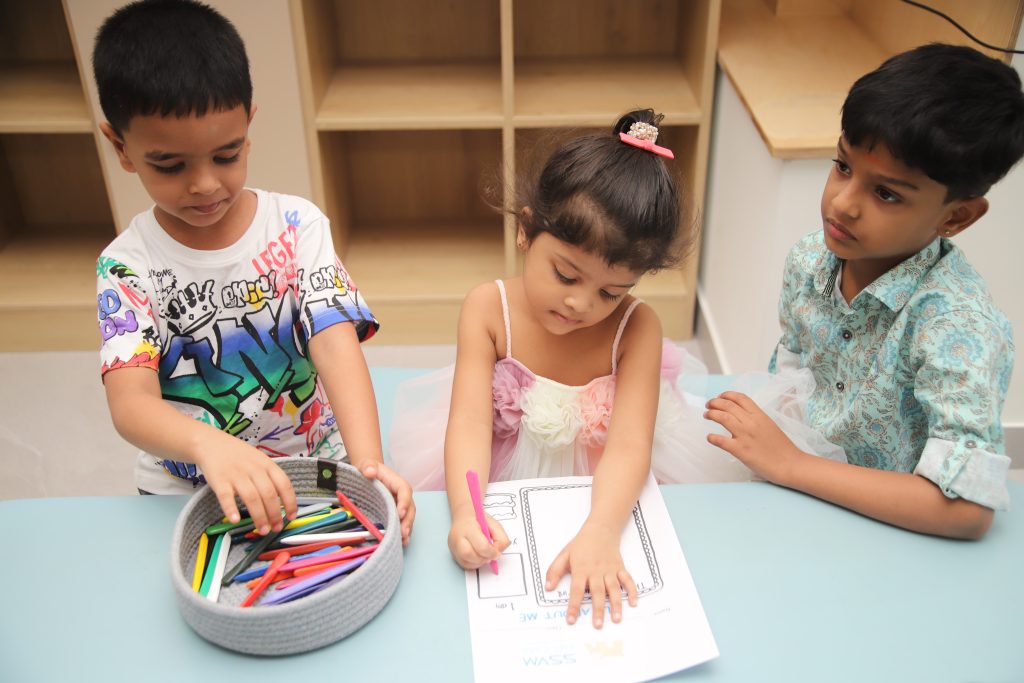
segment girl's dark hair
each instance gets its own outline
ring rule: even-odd
[[[252,86],[244,43],[232,23],[209,6],[192,0],[140,0],[124,6],[107,18],[97,33],[92,60],[102,110],[109,123],[119,134],[129,127],[131,117],[152,115],[169,116],[205,115],[209,111],[223,111],[242,105],[247,114],[251,112]]]
[[[892,155],[910,167],[918,170],[947,188],[946,201],[984,195],[1024,154],[1024,98],[1020,78],[1014,69],[969,47],[932,43],[898,54],[856,81],[849,92],[842,109],[842,130],[847,141],[852,145],[869,149],[878,144],[884,145]]]
[[[563,144],[549,158],[535,181],[522,184],[518,198],[517,218],[530,242],[542,232],[601,257],[610,265],[623,265],[635,272],[644,273],[672,266],[680,260],[685,246],[680,238],[680,198],[676,180],[661,156],[621,142],[619,132],[628,132],[632,123],[641,122],[656,125],[663,119],[650,108],[627,113],[617,121],[610,134],[581,136]]]

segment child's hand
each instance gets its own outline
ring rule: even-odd
[[[465,569],[474,570],[498,558],[505,549],[509,546],[510,542],[501,524],[485,514],[486,519],[494,545],[489,542],[482,531],[471,505],[453,515],[453,520],[448,539],[450,552],[458,564]]]
[[[731,437],[719,434],[709,434],[707,440],[712,444],[726,451],[741,461],[757,475],[772,483],[782,483],[804,455],[775,423],[772,419],[765,414],[754,401],[743,393],[728,391],[707,402],[704,417],[721,425],[731,433]]]
[[[637,602],[637,589],[635,583],[625,568],[619,549],[620,533],[597,529],[585,524],[577,536],[560,552],[551,565],[546,576],[545,590],[554,590],[562,576],[569,570],[572,576],[567,613],[567,622],[572,625],[576,622],[585,591],[589,586],[592,603],[594,628],[601,628],[603,624],[606,595],[610,606],[612,622],[617,623],[621,621],[622,603],[622,590],[626,591],[629,605],[635,607]]]
[[[241,517],[234,497],[240,498],[253,521],[256,532],[263,535],[283,529],[281,509],[283,504],[286,519],[293,519],[297,511],[296,498],[290,479],[271,458],[238,438],[219,432],[211,432],[215,436],[207,443],[201,444],[196,459],[206,478],[208,484],[215,494],[226,517],[232,522],[237,522]]]
[[[369,463],[358,468],[367,479],[377,479],[391,492],[395,500],[400,524],[403,545],[408,545],[414,521],[416,509],[412,496],[411,487],[406,480],[388,466],[382,463]]]

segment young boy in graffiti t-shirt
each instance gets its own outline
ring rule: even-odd
[[[121,436],[142,449],[135,468],[138,488],[145,493],[184,493],[205,482],[213,488],[227,517],[238,520],[237,495],[262,533],[278,529],[297,507],[288,477],[272,461],[279,456],[346,457],[367,476],[379,478],[395,496],[406,541],[415,515],[409,485],[383,463],[376,402],[359,342],[373,335],[379,325],[334,251],[329,222],[314,204],[300,198],[245,187],[250,125],[254,112],[245,46],[230,22],[209,7],[188,1],[135,2],[112,14],[99,31],[92,61],[106,122],[100,125],[125,170],[136,173],[156,205],[137,216],[103,252],[97,263],[99,324],[103,378],[113,421]]]

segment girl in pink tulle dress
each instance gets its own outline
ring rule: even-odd
[[[471,570],[497,558],[509,542],[499,522],[485,518],[495,544],[489,544],[476,518],[467,486],[467,469],[478,471],[484,488],[487,481],[570,475],[593,475],[591,510],[586,522],[553,563],[546,575],[550,590],[567,571],[572,574],[567,620],[575,622],[585,587],[591,592],[595,625],[600,627],[607,595],[613,621],[620,620],[622,593],[634,604],[637,590],[618,553],[621,531],[652,469],[658,480],[671,482],[750,479],[750,470],[705,440],[711,424],[702,418],[704,399],[682,395],[676,383],[684,361],[678,347],[663,341],[660,322],[652,308],[629,294],[643,274],[671,266],[694,240],[689,231],[682,235],[676,180],[666,161],[673,153],[657,144],[659,117],[650,109],[623,115],[610,134],[574,138],[554,152],[535,181],[526,185],[519,198],[517,244],[524,254],[522,276],[480,285],[468,293],[460,313],[456,365],[406,383],[398,390],[390,440],[392,466],[416,489],[446,489],[452,517],[448,546],[459,565]]]
[[[514,356],[505,283],[498,279],[494,284],[500,297],[505,334],[505,354],[495,362],[491,384],[492,398],[490,481],[592,474],[607,442],[616,388],[617,352],[621,335],[641,299],[633,299],[625,309],[608,352],[611,372],[576,387],[536,374]],[[713,425],[703,419],[704,398],[680,391],[678,378],[707,375],[706,366],[668,339],[662,341],[658,403],[652,441],[651,468],[659,482],[702,482],[751,480],[753,474],[737,460],[708,444],[705,437]],[[416,490],[444,490],[444,433],[448,422],[454,365],[403,383],[395,400],[395,419],[390,437],[391,453],[395,466]],[[785,383],[799,394],[802,383],[791,378]],[[778,380],[772,380],[771,391],[777,394],[783,388]],[[749,386],[749,393],[764,397],[764,392]],[[769,398],[761,403],[775,405]]]

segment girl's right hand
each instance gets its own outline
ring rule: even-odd
[[[273,460],[262,452],[238,438],[216,431],[213,439],[204,439],[205,443],[200,445],[195,460],[202,470],[209,486],[215,494],[226,517],[233,522],[239,521],[240,515],[235,497],[240,498],[253,522],[255,530],[262,535],[281,530],[286,520],[293,519],[297,511],[296,497],[290,479]],[[280,509],[284,506],[284,519]]]
[[[450,552],[458,564],[465,569],[474,570],[498,558],[505,549],[509,546],[510,542],[501,524],[484,514],[494,543],[490,544],[482,531],[471,506],[467,515],[465,511],[454,515],[448,541]]]

